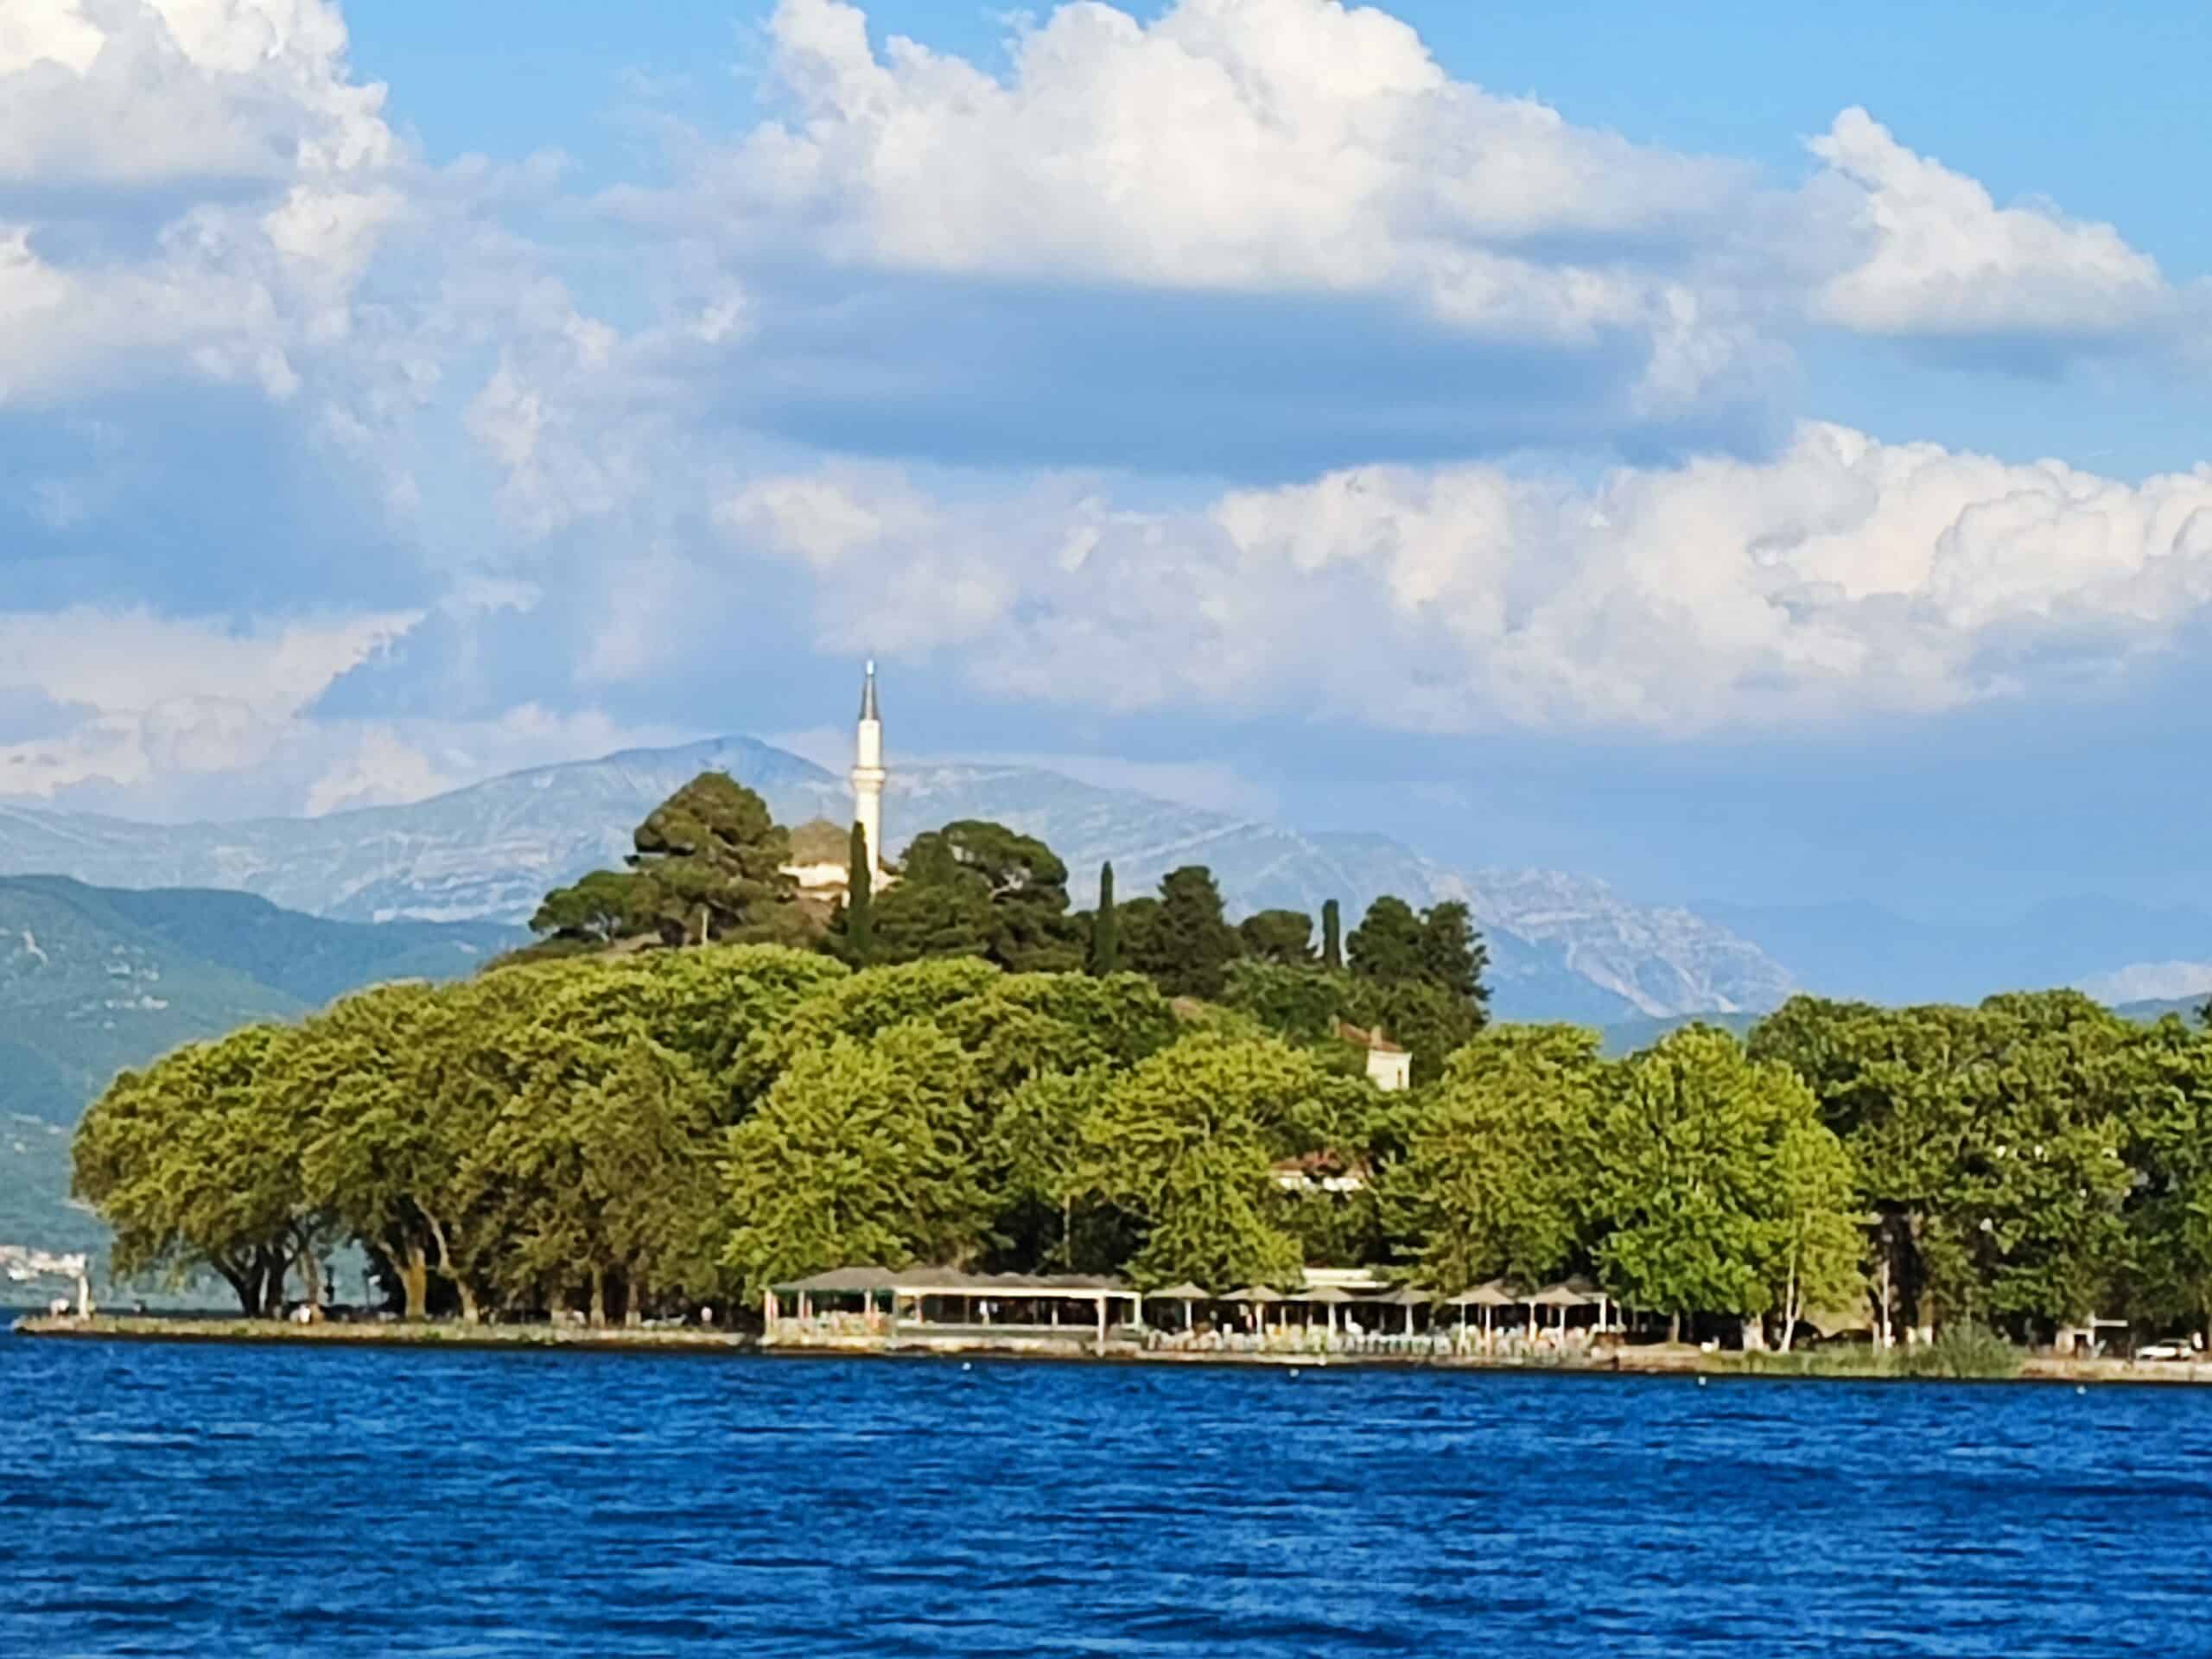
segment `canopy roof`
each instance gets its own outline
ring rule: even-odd
[[[1057,1294],[1129,1294],[1129,1287],[1119,1279],[1086,1275],[1046,1275],[970,1273],[948,1267],[918,1265],[895,1269],[870,1266],[844,1267],[772,1287],[778,1292],[853,1292],[888,1289],[922,1292],[1024,1294],[1047,1297]]]
[[[1410,1285],[1400,1285],[1386,1294],[1374,1299],[1378,1303],[1390,1306],[1411,1307],[1427,1305],[1434,1300],[1430,1293]]]
[[[799,1280],[776,1285],[773,1288],[780,1292],[829,1293],[878,1291],[892,1287],[897,1278],[889,1269],[869,1266],[837,1268]]]
[[[1246,1287],[1229,1294],[1219,1299],[1224,1301],[1264,1303],[1279,1302],[1285,1300],[1281,1294],[1265,1285]]]
[[[1144,1293],[1149,1297],[1160,1300],[1212,1300],[1212,1293],[1187,1281]]]
[[[1334,1305],[1351,1303],[1360,1300],[1341,1287],[1325,1285],[1318,1287],[1304,1288],[1290,1294],[1285,1300],[1301,1303]]]
[[[1515,1306],[1522,1300],[1500,1281],[1493,1280],[1446,1299],[1446,1306],[1500,1307]]]
[[[1535,1305],[1565,1308],[1586,1306],[1594,1299],[1586,1296],[1562,1282],[1546,1287],[1521,1300]]]

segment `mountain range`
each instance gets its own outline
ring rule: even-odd
[[[990,818],[1043,839],[1068,862],[1079,896],[1102,861],[1113,860],[1122,895],[1141,893],[1177,865],[1204,863],[1213,868],[1233,912],[1279,905],[1314,911],[1333,896],[1351,918],[1386,891],[1420,904],[1464,899],[1490,942],[1497,1010],[1508,1017],[1608,1023],[1618,1019],[1772,1007],[1794,981],[1773,958],[1727,928],[1685,910],[1634,906],[1592,878],[1540,870],[1453,870],[1380,836],[1319,835],[1082,783],[1038,767],[934,763],[894,767],[886,797],[886,842],[894,850],[916,831],[960,818]],[[238,888],[311,915],[352,921],[523,922],[548,888],[620,860],[632,827],[654,805],[703,769],[721,769],[761,793],[782,822],[849,821],[850,791],[842,776],[758,740],[736,736],[512,773],[412,804],[359,809],[314,818],[164,825],[22,807],[0,810],[0,870],[56,872],[107,887]]]
[[[68,1207],[67,1131],[118,1071],[141,1065],[180,1045],[258,1020],[293,1018],[363,985],[396,979],[460,977],[525,936],[510,925],[481,922],[367,924],[326,919],[283,910],[257,896],[214,890],[106,890],[60,876],[0,877],[0,1242],[61,1249],[98,1248],[105,1236],[96,1220]]]

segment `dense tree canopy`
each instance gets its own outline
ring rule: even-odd
[[[2212,1331],[2212,1035],[2175,1020],[2141,1028],[2069,992],[1995,996],[1978,1007],[1885,1008],[1798,997],[1738,1040],[1694,1027],[1624,1061],[1603,1058],[1590,1032],[1488,1023],[1485,950],[1465,905],[1377,898],[1346,940],[1328,904],[1318,955],[1305,913],[1267,909],[1232,925],[1211,871],[1185,866],[1141,897],[1070,915],[1065,866],[1042,842],[996,823],[964,820],[917,836],[887,887],[853,886],[832,920],[793,902],[785,834],[750,791],[708,773],[647,817],[627,870],[595,872],[548,895],[533,922],[544,944],[467,983],[365,990],[291,1027],[252,1027],[122,1075],[86,1117],[75,1146],[76,1192],[113,1224],[118,1274],[220,1276],[251,1315],[279,1312],[292,1285],[312,1301],[327,1250],[355,1241],[400,1312],[472,1319],[562,1312],[632,1320],[748,1298],[772,1281],[855,1261],[1128,1274],[1141,1284],[1287,1282],[1309,1265],[1370,1266],[1441,1289],[1583,1273],[1638,1309],[1762,1323],[1786,1345],[1805,1316],[1867,1306],[1878,1332],[1991,1320],[2023,1337],[2115,1312]],[[1379,1030],[1412,1052],[1414,1088],[1387,1096],[1365,1079],[1364,1033]]]
[[[899,867],[899,880],[875,901],[876,959],[894,963],[946,955],[973,954],[1014,971],[1072,971],[1082,963],[1086,942],[1070,916],[1066,868],[1043,842],[990,822],[959,821],[915,837]]]

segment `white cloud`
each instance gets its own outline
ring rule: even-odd
[[[2200,997],[2212,992],[2212,963],[2173,960],[2134,963],[2077,982],[2076,988],[2111,1007],[2146,1001],[2162,1001]]]
[[[303,808],[310,817],[359,806],[410,803],[512,771],[637,747],[664,747],[690,740],[696,733],[666,726],[626,724],[594,709],[560,713],[530,702],[481,720],[345,722],[320,734],[315,747],[328,763],[306,786]]]
[[[0,22],[0,177],[71,188],[286,181],[300,173],[329,175],[385,165],[393,160],[393,138],[382,117],[383,87],[353,83],[346,63],[347,35],[338,6],[325,0],[10,0]]]
[[[1616,470],[1592,486],[1491,466],[1356,468],[1290,487],[1231,493],[1198,512],[1128,512],[1073,488],[1009,505],[918,505],[912,482],[899,474],[846,467],[750,491],[728,517],[734,531],[807,563],[818,581],[824,648],[946,656],[995,695],[1125,711],[1193,706],[1234,715],[1296,712],[1420,731],[1605,728],[1675,734],[1947,709],[2119,671],[2132,659],[2164,651],[2212,601],[2212,468],[2126,485],[2050,462],[2024,466],[1810,423],[1771,461],[1703,459],[1675,468]],[[821,523],[866,524],[880,497],[890,531],[825,563],[812,556]]]
[[[1817,289],[1809,308],[1817,318],[1860,333],[1904,337],[2050,336],[2094,340],[2137,334],[2171,318],[2177,301],[2154,260],[2130,246],[2112,226],[2072,219],[2050,204],[2036,202],[1999,207],[1984,185],[1903,146],[1862,108],[1840,112],[1827,132],[1808,142],[1829,171],[1815,187],[1815,200],[1847,222],[1860,240],[1859,255]]]
[[[399,144],[382,118],[383,89],[351,80],[342,16],[325,0],[12,0],[0,25],[0,406],[61,400],[114,385],[185,377],[251,384],[280,399],[297,391],[301,357],[348,334],[353,295],[380,240],[405,213]]]
[[[58,613],[0,613],[0,691],[42,699],[54,711],[46,734],[0,746],[0,795],[47,798],[88,784],[143,785],[167,773],[219,773],[248,769],[270,757],[321,696],[342,677],[386,652],[421,620],[418,614],[397,613],[322,620],[257,622],[238,628],[216,619],[166,619],[143,610],[117,612],[78,606]]]

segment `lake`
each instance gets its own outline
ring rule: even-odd
[[[1974,1656],[2206,1650],[2205,1596],[2212,1582],[2212,1396],[2190,1390],[1713,1381],[1014,1363],[109,1344],[0,1338],[0,1395],[10,1431],[0,1467],[0,1654],[25,1655],[1344,1654],[1894,1654]]]

